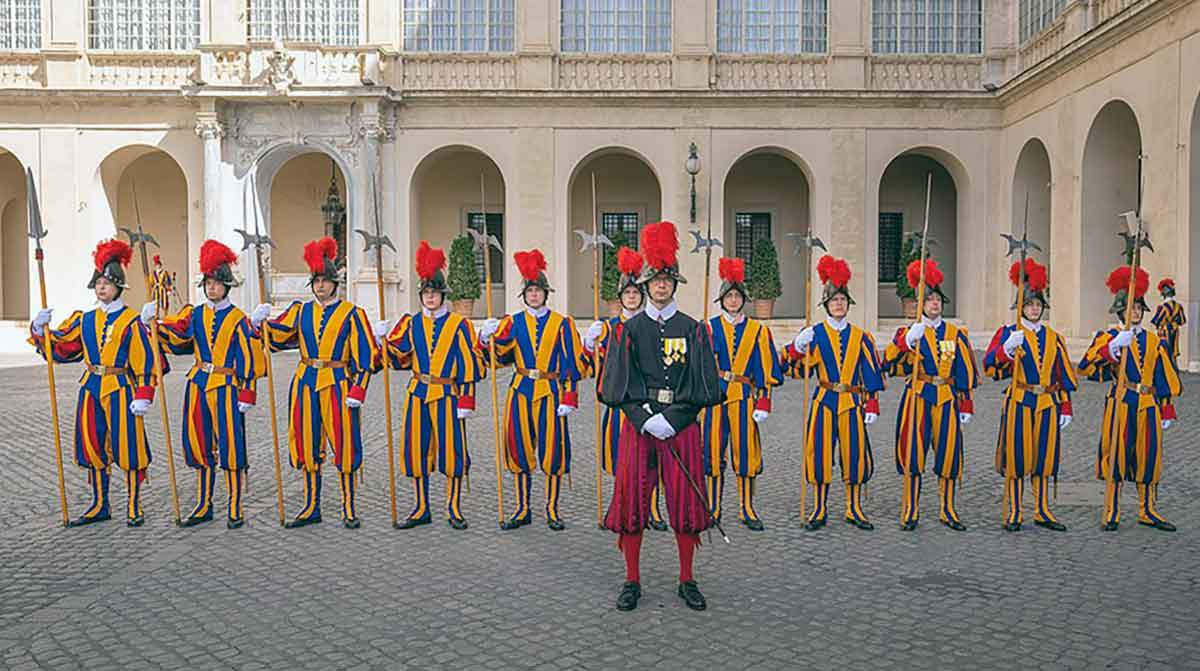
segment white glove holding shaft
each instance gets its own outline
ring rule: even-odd
[[[1120,356],[1121,350],[1129,346],[1133,340],[1134,334],[1132,330],[1122,330],[1117,333],[1110,341],[1108,346],[1110,354],[1114,359]]]
[[[1016,349],[1022,345],[1025,339],[1024,332],[1020,329],[1014,329],[1012,333],[1007,337],[1002,346],[1006,356],[1011,359]]]
[[[1059,429],[1065,429],[1070,425],[1073,420],[1073,415],[1060,415],[1059,420]]]
[[[909,327],[905,335],[905,341],[909,349],[913,349],[924,336],[927,327],[924,322],[916,322]]]
[[[381,339],[385,338],[390,332],[392,328],[392,320],[377,320],[373,325],[373,332],[376,338]]]
[[[363,402],[355,398],[347,397],[346,402],[346,406],[352,409],[357,409],[362,407]]]
[[[559,417],[564,417],[572,413],[576,408],[573,406],[563,404],[559,404],[556,409],[556,415]]]
[[[584,345],[589,350],[594,351],[596,342],[602,337],[604,328],[602,321],[594,321],[587,330],[583,338]]]
[[[254,407],[254,404],[239,401],[237,406],[239,413],[245,414],[248,411]]]
[[[490,318],[485,320],[480,329],[478,337],[479,341],[485,345],[489,343],[492,337],[498,329],[499,325],[499,320],[495,318]]]
[[[971,421],[974,415],[970,413],[961,413],[960,411],[959,415],[960,425],[964,426],[968,425]]]
[[[34,334],[38,336],[42,335],[46,327],[51,321],[53,308],[46,308],[39,311],[31,322],[31,329]]]
[[[456,411],[456,419],[462,420],[467,418],[473,415],[474,411],[475,410],[463,408],[458,408]]]
[[[812,326],[805,328],[797,335],[792,344],[794,349],[800,352],[805,352],[813,340],[815,332]]]
[[[262,322],[266,321],[270,315],[271,305],[267,304],[260,304],[253,310],[250,316],[251,323],[257,330]]]
[[[771,412],[765,410],[757,409],[754,410],[752,415],[753,419],[756,423],[760,423],[768,418]]]
[[[675,430],[661,413],[650,416],[650,418],[644,423],[642,431],[660,440],[667,440],[675,435]]]
[[[868,425],[872,425],[876,422],[878,418],[878,414],[874,413],[864,413],[864,424]]]
[[[142,306],[140,316],[141,321],[144,325],[148,325],[157,315],[157,302],[147,302]]]
[[[1164,431],[1168,429],[1174,424],[1174,420],[1169,419],[1165,419],[1161,421],[1161,426]]]
[[[130,405],[130,410],[135,416],[142,417],[146,415],[152,402],[146,399],[134,399]]]

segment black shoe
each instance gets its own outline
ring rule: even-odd
[[[1005,523],[1002,527],[1003,530],[1007,532],[1016,532],[1021,530],[1021,523],[1009,522],[1010,523]]]
[[[918,525],[918,520],[911,520],[903,523],[901,526],[901,531],[915,531]]]
[[[651,519],[649,523],[650,528],[656,531],[666,531],[670,529],[668,523],[662,520],[657,520]],[[603,528],[603,525],[600,526]]]
[[[641,595],[640,585],[635,582],[626,582],[618,597],[616,604],[616,608],[621,611],[629,611],[636,608]]]
[[[764,526],[761,520],[753,518],[742,519],[742,524],[752,531],[764,531]]]
[[[227,529],[231,529],[230,530],[242,528],[245,524],[244,518],[238,518],[234,519],[227,519]]]
[[[136,516],[128,518],[126,523],[128,527],[134,528],[143,526],[144,522],[144,515],[136,515]]]
[[[414,518],[415,517],[409,517],[401,522],[397,522],[394,526],[395,529],[409,529],[424,525],[431,524],[431,514],[427,511],[423,516]]]
[[[1145,521],[1139,519],[1138,523],[1161,531],[1172,532],[1176,531],[1176,526],[1171,523],[1164,520],[1156,520],[1151,522]]]
[[[1041,520],[1035,519],[1035,525],[1051,530],[1061,532],[1067,530],[1067,527],[1060,522],[1047,520]]]
[[[343,527],[347,529],[357,529],[361,527],[361,523],[358,517],[353,518],[343,518]]]
[[[320,515],[313,515],[306,518],[297,518],[291,521],[285,523],[284,527],[288,529],[298,528],[319,523],[323,520]]]
[[[957,520],[953,519],[948,520],[942,520],[942,523],[947,527],[955,531],[965,531],[967,527]]]
[[[851,518],[847,518],[846,522],[862,530],[869,531],[874,529],[874,525],[870,521],[866,520],[858,520]]]
[[[448,519],[448,525],[452,528],[458,530],[464,530],[468,528],[468,521],[464,518],[452,518],[454,517]]]
[[[199,525],[213,520],[213,514],[210,506],[209,510],[206,514],[198,516],[194,514],[189,515],[187,518],[180,523],[179,527],[190,527]]]
[[[1119,523],[1115,521],[1110,521],[1102,525],[1101,530],[1105,532],[1113,532],[1117,531],[1119,527]]]
[[[706,601],[699,589],[697,583],[693,580],[685,582],[679,584],[678,590],[678,594],[689,608],[699,611],[706,609]]]
[[[558,519],[547,519],[547,525],[550,530],[557,531],[563,531],[566,527],[565,523]]]
[[[104,512],[93,516],[82,516],[69,522],[67,526],[72,528],[89,525],[95,523],[107,521],[111,519],[111,514],[107,512]]]
[[[531,523],[531,516],[527,516],[523,518],[510,518],[500,523],[500,528],[503,530],[514,530]]]
[[[818,520],[810,520],[804,525],[804,529],[808,531],[815,531],[825,526],[826,524],[826,519],[823,518]]]

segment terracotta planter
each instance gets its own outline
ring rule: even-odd
[[[473,299],[452,300],[452,310],[456,313],[465,317],[469,318],[473,317],[475,300]]]
[[[753,310],[755,318],[760,320],[771,319],[773,315],[773,308],[775,303],[774,299],[769,300],[755,299],[753,302]]]
[[[916,298],[902,298],[901,301],[903,314],[906,319],[915,320],[917,311],[916,308]]]
[[[614,317],[620,314],[621,310],[621,305],[619,300],[602,300],[602,313],[610,317]]]

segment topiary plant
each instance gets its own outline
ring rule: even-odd
[[[916,300],[916,290],[907,282],[907,269],[911,262],[920,260],[922,232],[916,231],[911,231],[905,234],[901,249],[899,271],[895,281],[896,285],[896,293],[899,298]],[[926,258],[933,258],[931,248],[938,245],[937,240],[929,235],[926,247]]]
[[[630,246],[629,238],[624,232],[620,231],[609,237],[613,247],[603,247],[603,271],[601,285],[601,298],[605,301],[614,301],[619,298],[617,289],[620,275],[617,262],[617,252],[623,246]]]
[[[447,279],[450,300],[478,300],[481,295],[481,280],[476,263],[476,255],[474,241],[469,235],[464,235],[455,239],[451,246]]]
[[[754,300],[774,300],[780,297],[782,293],[782,288],[777,251],[772,240],[768,238],[761,238],[755,242],[747,280],[747,289]]]

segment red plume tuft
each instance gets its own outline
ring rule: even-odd
[[[617,264],[620,273],[626,275],[636,275],[640,273],[644,265],[644,260],[641,254],[631,248],[622,246],[619,250],[617,256]]]
[[[227,246],[215,240],[206,240],[202,245],[200,252],[200,270],[203,275],[209,275],[222,265],[237,263],[238,255]]]
[[[1026,273],[1026,280],[1031,291],[1044,291],[1048,285],[1048,272],[1046,266],[1042,265],[1031,259],[1027,259],[1028,262],[1032,262],[1032,266],[1027,262]]]
[[[722,257],[719,261],[719,275],[722,280],[734,283],[743,283],[745,280],[745,264],[744,259],[738,258],[734,258]]]
[[[676,257],[679,247],[677,232],[674,224],[668,221],[663,221],[644,226],[641,235],[641,247],[647,264],[656,270],[660,270],[676,265]]]
[[[157,265],[161,265],[161,258],[159,254],[155,254],[153,257],[153,263]]]
[[[546,268],[547,264],[543,254],[540,250],[534,249],[534,250],[515,252],[514,259],[521,275],[527,281],[535,281],[543,272]]]
[[[819,278],[822,283],[829,283],[839,288],[847,286],[852,274],[849,264],[845,260],[826,254],[818,262],[817,269]]]
[[[944,280],[944,275],[938,266],[935,260],[926,258],[925,263],[925,281],[926,287],[936,287],[941,285]],[[915,289],[920,282],[920,277],[921,269],[920,260],[914,260],[909,265],[907,269],[906,274],[909,285]]]
[[[337,242],[331,237],[326,236],[318,240],[311,241],[306,244],[304,248],[303,257],[311,272],[315,274],[323,271],[326,259],[332,260],[337,258],[338,248]]]
[[[1130,270],[1129,266],[1122,265],[1113,270],[1108,277],[1105,282],[1111,293],[1116,294],[1122,291],[1127,291],[1129,287],[1130,277]],[[1149,287],[1149,275],[1144,269],[1138,268],[1135,280],[1134,293],[1134,297],[1143,297]]]
[[[1157,289],[1160,293],[1167,287],[1174,288],[1175,284],[1174,280],[1170,278],[1164,278],[1157,284]]]
[[[132,258],[132,247],[125,241],[118,239],[111,239],[99,242],[93,254],[93,258],[96,270],[102,272],[105,266],[116,260],[123,266],[128,266]]]
[[[416,253],[416,270],[419,277],[424,280],[430,279],[440,270],[445,266],[445,254],[443,250],[431,247],[427,241],[422,240]]]

